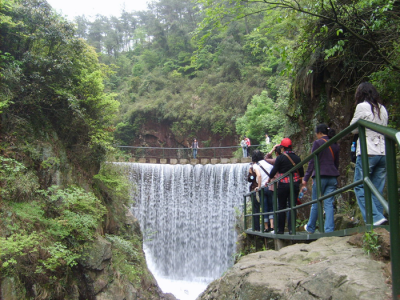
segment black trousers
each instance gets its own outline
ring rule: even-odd
[[[278,210],[284,209],[290,207],[290,183],[282,183],[280,182],[278,186],[277,192],[278,202]],[[282,233],[284,232],[286,217],[286,212],[283,212],[278,214],[278,228],[277,233]],[[295,199],[296,199],[299,193],[299,188],[300,184],[301,183],[298,182],[294,183],[294,193]],[[291,230],[291,215],[289,212],[288,221],[288,226],[290,232]]]

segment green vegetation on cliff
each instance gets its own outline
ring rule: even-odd
[[[142,251],[140,231],[132,231],[132,224],[127,225],[125,216],[129,202],[128,186],[120,169],[116,171],[111,165],[102,165],[113,142],[113,120],[118,111],[119,102],[114,99],[115,95],[104,92],[104,80],[112,73],[106,65],[100,64],[95,50],[83,40],[76,37],[74,25],[55,14],[46,1],[36,0],[23,1],[6,0],[1,2],[0,21],[0,195],[0,280],[2,297],[9,299],[5,291],[11,291],[15,299],[91,299],[109,284],[123,283],[137,289],[137,295],[149,293],[157,294],[157,288],[151,282]],[[84,266],[85,259],[82,255],[101,235],[106,236],[112,249],[114,261],[108,258],[107,274],[102,270],[90,270]]]

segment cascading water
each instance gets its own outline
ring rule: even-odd
[[[247,192],[248,188],[246,177],[249,164],[184,165],[145,164],[131,163],[130,168],[130,176],[133,184],[134,214],[138,219],[144,236],[144,245],[148,264],[164,292],[170,292],[180,299],[193,299],[213,280],[221,276],[233,263],[233,255],[235,251],[237,236],[234,228],[236,220],[237,211],[241,210],[243,199],[243,193]],[[160,282],[168,280],[167,288],[173,286],[172,282],[177,281],[186,294],[180,295],[162,286]],[[202,282],[202,288],[194,293],[190,291],[190,282]],[[186,284],[187,288],[181,286]]]

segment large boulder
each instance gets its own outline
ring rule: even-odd
[[[385,276],[383,270],[385,263],[373,260],[364,254],[362,249],[351,246],[348,242],[349,237],[326,237],[309,244],[297,244],[283,248],[278,251],[271,250],[254,253],[244,257],[220,278],[211,283],[208,287],[198,298],[206,300],[242,299],[250,300],[263,299],[289,299],[293,300],[338,299],[387,299],[391,292],[390,287],[385,282]]]

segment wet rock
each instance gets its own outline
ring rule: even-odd
[[[335,230],[341,230],[349,228],[354,228],[356,225],[354,221],[347,216],[340,214],[336,214],[334,217]]]
[[[297,244],[283,248],[279,251],[270,250],[255,253],[245,256],[219,279],[211,283],[207,289],[197,299],[244,299],[248,300],[263,299],[281,299],[300,300],[314,299],[387,299],[391,292],[386,280],[383,270],[386,265],[382,262],[373,260],[363,253],[362,249],[351,246],[348,242],[349,237],[327,237],[309,244]]]
[[[100,236],[93,241],[91,245],[84,249],[82,257],[80,263],[86,268],[93,270],[103,270],[108,263],[112,256],[111,247],[111,243],[102,237]]]

